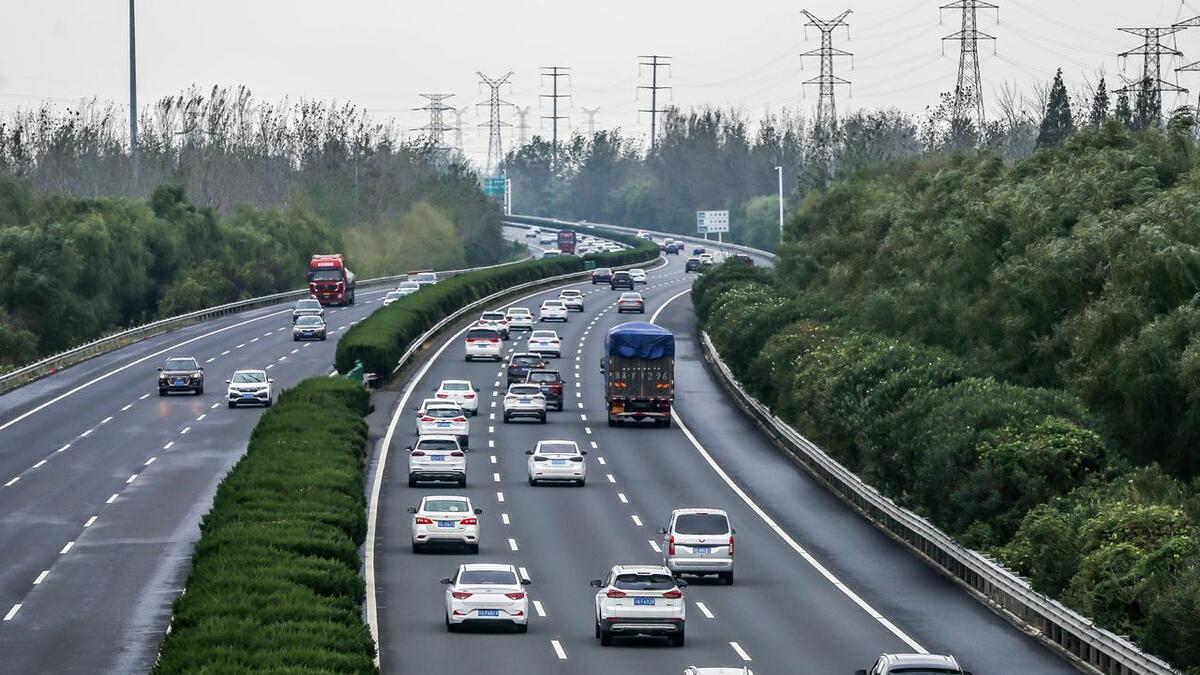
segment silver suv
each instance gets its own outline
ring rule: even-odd
[[[971,675],[970,671],[963,670],[952,656],[946,656],[923,654],[884,654],[879,657],[875,664],[869,671],[862,669],[856,671],[855,675],[894,675],[900,673],[915,675]]]
[[[667,527],[657,530],[663,537],[662,546],[663,562],[675,575],[686,574],[706,575],[713,574],[732,586],[734,575],[734,530],[725,511],[711,508],[685,508],[672,511]]]

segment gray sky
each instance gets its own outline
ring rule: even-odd
[[[799,4],[774,0],[609,1],[539,0],[401,2],[397,0],[140,0],[138,23],[139,97],[143,104],[191,85],[246,84],[261,98],[320,98],[357,103],[381,117],[394,116],[404,128],[424,124],[419,92],[455,93],[450,104],[472,108],[464,120],[466,149],[474,158],[486,153],[486,110],[473,107],[485,98],[474,73],[479,70],[494,76],[513,70],[513,89],[504,96],[518,106],[533,105],[529,118],[549,114],[548,106],[538,109],[539,65],[570,65],[571,128],[583,128],[587,119],[577,107],[600,107],[597,124],[646,134],[649,120],[635,111],[649,102],[637,99],[638,55],[655,53],[673,56],[671,103],[682,106],[709,104],[739,107],[753,117],[785,107],[810,111],[816,102],[816,88],[800,84],[818,73],[817,59],[799,60],[798,53],[819,47],[819,33],[809,28],[806,42],[801,8],[825,18],[851,8],[849,41],[840,29],[834,44],[855,54],[853,71],[848,60],[838,61],[837,74],[853,82],[853,92],[838,88],[839,111],[890,106],[917,113],[953,87],[957,66],[957,45],[948,43],[943,57],[940,38],[958,30],[959,13],[947,10],[940,25],[938,6],[950,0],[804,0]],[[1028,92],[1061,65],[1073,89],[1101,73],[1140,73],[1140,58],[1122,64],[1115,53],[1138,48],[1141,39],[1116,31],[1117,26],[1162,26],[1200,15],[1200,0],[996,0],[1001,13],[982,12],[979,27],[998,38],[995,56],[990,45],[980,45],[985,88],[1011,83]],[[127,0],[2,0],[4,21],[0,31],[0,109],[11,110],[48,99],[65,106],[85,96],[124,101],[127,96]],[[1200,28],[1166,39],[1184,52],[1184,63],[1200,60]],[[1200,73],[1182,73],[1180,85],[1200,90]],[[1163,59],[1172,80],[1178,59]],[[1167,98],[1168,107],[1185,102]]]

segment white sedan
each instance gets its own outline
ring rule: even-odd
[[[580,312],[584,311],[584,301],[582,292],[577,289],[565,289],[560,292],[559,299],[563,302],[567,309]]]
[[[447,481],[457,483],[459,487],[465,488],[467,481],[467,462],[465,453],[454,436],[447,435],[421,436],[415,446],[409,447],[409,487],[416,487],[420,481]]]
[[[399,291],[389,291],[383,299],[382,304],[385,307],[389,306],[394,303],[405,295]]]
[[[648,284],[647,274],[644,269],[636,268],[628,271],[635,284]]]
[[[469,415],[473,416],[477,414],[479,402],[478,388],[474,388],[470,380],[443,380],[440,385],[435,391],[435,398],[456,402]]]
[[[518,384],[510,385],[503,402],[503,422],[507,423],[516,418],[533,418],[543,425],[547,422],[547,405],[545,396],[537,384]]]
[[[531,352],[544,355],[551,355],[555,358],[561,357],[561,340],[556,331],[550,330],[535,330],[530,335],[528,343],[528,351]]]
[[[464,449],[469,446],[470,423],[465,413],[456,401],[436,399],[426,399],[416,412],[416,427],[417,435],[452,435],[458,438],[460,444]]]
[[[532,314],[527,308],[521,307],[511,307],[506,312],[509,330],[531,330],[534,322]]]
[[[586,463],[584,457],[587,453],[579,448],[575,441],[565,440],[540,440],[534,449],[527,451],[530,456],[528,462],[528,480],[531,487],[543,482],[567,482],[582,487],[586,481]]]
[[[509,623],[522,633],[526,632],[528,627],[529,601],[523,586],[530,584],[528,579],[521,578],[512,564],[461,564],[453,577],[441,579],[441,583],[447,586],[445,594],[445,624],[448,632],[454,632],[464,624],[485,625],[494,625],[498,623]]]
[[[566,306],[562,300],[558,299],[548,299],[543,302],[540,308],[539,317],[539,322],[554,321],[560,321],[564,322],[568,321],[568,311]]]
[[[411,507],[407,510],[413,515],[411,542],[413,552],[417,553],[427,547],[442,544],[458,545],[465,546],[470,553],[477,554],[479,550],[480,537],[478,516],[483,514],[482,509],[472,507],[468,497],[439,495],[423,497],[419,507]]]
[[[228,408],[234,408],[241,404],[255,404],[270,407],[272,403],[272,388],[273,378],[269,378],[264,370],[236,370],[232,377],[225,382],[228,384],[227,393]]]

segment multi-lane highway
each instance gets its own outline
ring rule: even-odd
[[[669,429],[607,427],[598,367],[607,328],[642,316],[615,315],[616,294],[604,286],[572,285],[585,291],[585,311],[556,328],[563,338],[564,356],[555,363],[566,379],[566,408],[544,424],[502,424],[503,367],[492,363],[463,363],[461,335],[454,335],[379,418],[373,432],[390,443],[378,487],[372,566],[382,667],[387,672],[479,673],[484,672],[677,674],[686,666],[750,666],[759,675],[777,673],[848,674],[868,666],[882,652],[928,651],[955,654],[965,667],[980,675],[1075,673],[1075,669],[999,618],[841,504],[770,445],[728,399],[700,360],[688,288],[695,275],[683,274],[683,257],[670,257],[669,263],[651,271],[645,294],[650,315],[677,334],[676,424]],[[593,580],[618,563],[656,563],[662,560],[656,532],[672,509],[693,506],[726,508],[737,530],[737,585],[696,582],[687,591],[687,645],[680,650],[652,640],[617,641],[614,647],[601,647],[593,634]],[[467,489],[430,485],[408,488],[406,447],[415,437],[411,408],[445,379],[470,379],[483,392],[479,416],[473,419]],[[448,633],[445,628],[442,577],[450,576],[459,562],[512,562],[527,573],[533,610],[528,634],[505,632]],[[466,494],[482,509],[482,547],[477,557],[456,551],[415,555],[410,548],[410,514],[423,494]],[[589,451],[587,487],[530,487],[526,480],[526,451],[541,439],[571,439]],[[511,303],[534,308],[557,289]],[[521,351],[525,336],[516,333],[506,351]]]

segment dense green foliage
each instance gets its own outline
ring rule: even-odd
[[[389,376],[408,346],[434,324],[463,306],[511,286],[548,277],[580,271],[584,268],[584,260],[595,260],[598,266],[614,266],[646,261],[658,255],[657,246],[649,242],[617,234],[603,233],[605,237],[630,244],[634,248],[620,252],[588,255],[584,258],[573,256],[552,257],[456,275],[401,299],[376,312],[353,327],[338,341],[334,366],[341,372],[348,372],[358,360],[363,363],[366,372]]]
[[[210,512],[204,518],[185,592],[174,602],[171,631],[163,643],[155,675],[205,672],[374,673],[375,646],[361,615],[365,592],[358,551],[366,532],[363,468],[367,450],[367,428],[362,418],[369,412],[368,396],[362,387],[343,378],[310,378],[282,394],[274,407],[263,415],[252,434],[246,454],[220,484]]]

